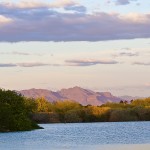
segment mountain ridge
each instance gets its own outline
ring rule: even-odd
[[[27,97],[35,98],[42,97],[43,97],[49,101],[50,102],[60,101],[65,100],[71,100],[79,103],[83,105],[101,105],[108,102],[120,102],[122,99],[118,97],[114,96],[109,92],[95,92],[91,90],[86,89],[77,86],[70,88],[66,89],[62,89],[58,91],[55,92],[50,90],[44,89],[39,89],[31,88],[33,89],[23,90],[22,90],[18,92]]]

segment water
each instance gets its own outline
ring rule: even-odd
[[[42,130],[36,130],[28,132],[3,133],[0,133],[0,150],[134,150],[132,149],[139,150],[150,150],[150,122],[123,122],[121,123],[87,123],[65,124],[45,124],[39,125],[45,128]]]

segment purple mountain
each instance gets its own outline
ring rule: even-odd
[[[96,92],[89,90],[78,87],[72,87],[74,88],[65,89],[59,90],[61,91],[54,92],[49,90],[41,89],[32,89],[19,91],[21,94],[27,97],[37,98],[39,97],[43,97],[49,101],[50,102],[52,102],[60,100],[70,100],[75,101],[83,105],[101,105],[108,102],[120,102],[122,99],[112,95],[111,93],[107,92]]]

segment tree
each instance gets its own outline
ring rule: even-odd
[[[53,110],[53,105],[46,100],[45,98],[41,97],[42,98],[37,98],[35,101],[37,108],[37,112],[52,112]]]
[[[30,130],[35,129],[40,127],[37,124],[30,120],[29,116],[30,112],[30,109],[28,109],[25,102],[25,98],[21,95],[17,93],[14,91],[0,89],[0,132],[11,131],[19,131]]]

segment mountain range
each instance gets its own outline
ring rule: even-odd
[[[49,101],[50,102],[66,100],[71,100],[79,103],[83,105],[101,105],[108,102],[119,102],[124,99],[112,95],[110,92],[96,92],[78,87],[77,86],[75,87],[66,89],[62,89],[62,90],[56,92],[44,89],[33,89],[23,90],[19,91],[21,94],[27,97],[36,98],[43,97]]]

